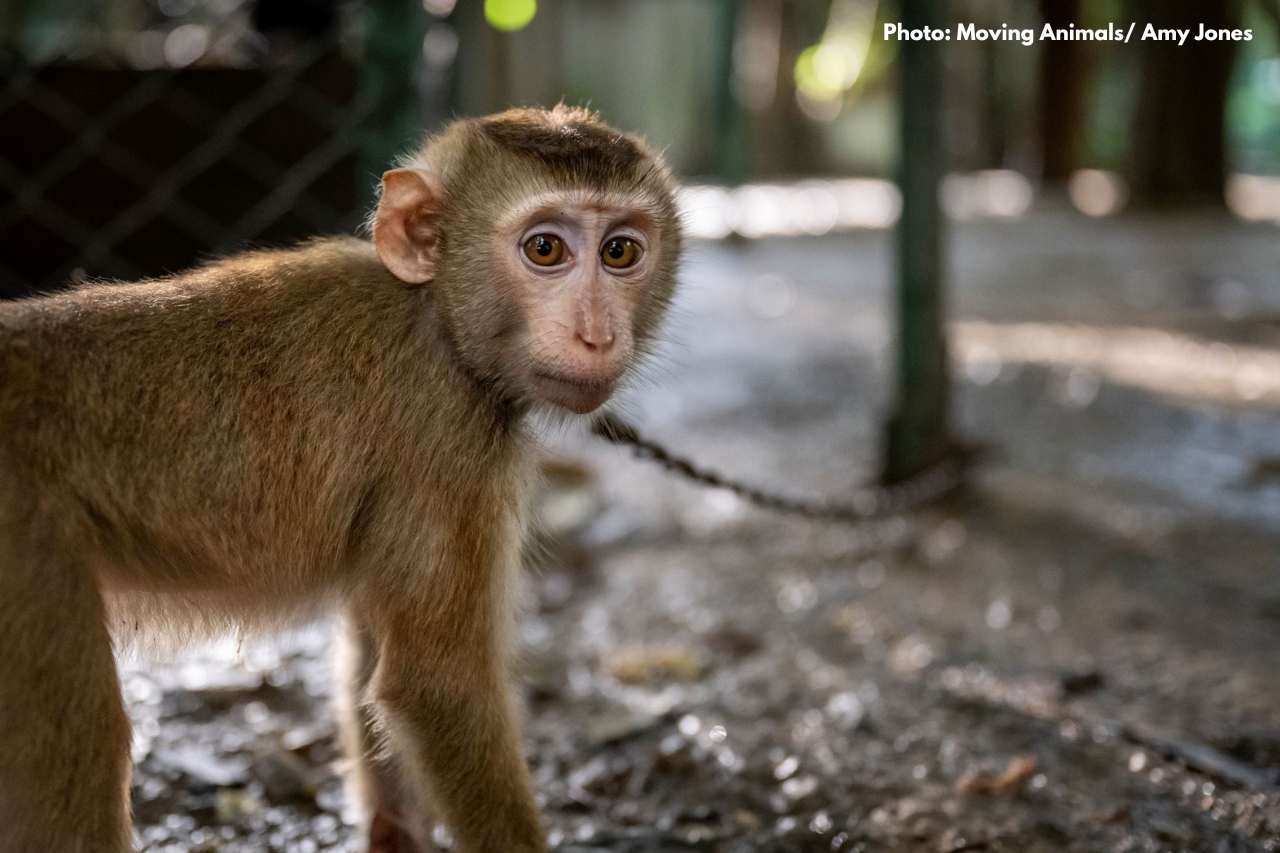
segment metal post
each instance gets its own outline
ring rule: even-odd
[[[739,14],[739,0],[719,0],[716,30],[714,136],[715,150],[712,154],[717,175],[725,184],[738,184],[745,178],[747,167],[742,124],[742,113],[734,88],[735,56]]]
[[[948,425],[948,362],[944,323],[942,244],[944,223],[939,203],[939,190],[946,160],[941,131],[941,43],[936,41],[904,41],[899,44],[900,100],[899,182],[903,205],[897,236],[896,345],[895,409],[888,423],[883,478],[888,483],[911,476],[946,456],[950,449]],[[946,25],[945,3],[940,0],[900,0],[901,19],[905,28],[941,27]]]
[[[365,40],[360,83],[362,98],[370,98],[375,105],[367,123],[360,151],[358,180],[370,201],[376,191],[378,178],[396,156],[418,140],[424,129],[424,112],[418,79],[428,18],[419,0],[372,0],[365,4]]]

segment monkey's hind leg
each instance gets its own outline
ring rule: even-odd
[[[369,686],[378,662],[376,645],[372,636],[356,614],[349,610],[343,616],[339,640],[339,718],[344,752],[349,763],[348,790],[360,808],[369,833],[368,853],[426,853],[437,849],[430,838],[434,823],[431,815],[423,813],[424,792],[414,793],[409,776],[389,752],[384,742]]]
[[[133,849],[129,814],[130,728],[123,704],[101,595],[91,574],[36,536],[29,525],[0,510],[0,852],[119,853]]]

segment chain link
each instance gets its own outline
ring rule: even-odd
[[[592,429],[594,434],[615,445],[630,447],[639,458],[652,460],[667,470],[707,487],[724,489],[757,506],[773,511],[812,519],[857,524],[899,516],[917,510],[942,498],[960,487],[973,460],[973,453],[960,453],[950,457],[907,480],[887,486],[865,486],[846,500],[824,499],[807,499],[757,487],[724,476],[671,452],[661,444],[641,436],[634,426],[614,414],[606,414],[594,421]]]

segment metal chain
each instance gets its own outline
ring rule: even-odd
[[[592,432],[610,443],[631,448],[639,458],[652,460],[666,469],[708,487],[725,489],[762,508],[812,519],[858,524],[908,513],[938,500],[961,486],[973,458],[971,453],[957,454],[907,480],[887,486],[865,486],[847,500],[821,499],[806,499],[756,487],[725,476],[672,453],[659,443],[642,437],[633,425],[612,414],[604,414],[593,423]]]

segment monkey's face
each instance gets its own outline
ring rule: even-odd
[[[489,208],[471,221],[446,207],[443,189],[431,174],[413,168],[387,172],[375,230],[375,246],[387,269],[406,282],[428,283],[435,291],[460,355],[472,371],[505,398],[528,404],[546,404],[578,414],[587,414],[607,401],[650,342],[670,300],[680,236],[669,208],[640,193],[578,189],[542,189]],[[469,210],[469,201],[452,194],[452,203]]]
[[[387,171],[374,223],[374,244],[383,263],[398,279],[432,286],[461,360],[482,382],[505,398],[525,404],[547,404],[582,415],[604,404],[650,343],[671,298],[681,242],[672,178],[647,147],[580,110],[560,107],[550,111],[519,110],[484,119],[457,123],[420,153],[410,167]]]
[[[531,401],[547,403],[582,415],[596,409],[610,397],[635,357],[637,335],[647,334],[644,315],[651,302],[666,299],[665,283],[654,278],[665,247],[662,234],[644,205],[623,195],[580,191],[551,191],[531,196],[500,219],[490,255],[496,261],[495,282],[517,310],[520,319],[506,343],[504,373],[518,394]]]

